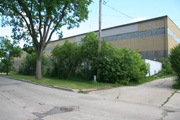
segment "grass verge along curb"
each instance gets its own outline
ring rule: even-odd
[[[62,90],[73,92],[78,92],[78,90],[74,89],[67,88],[56,86],[51,86],[40,84],[30,81],[22,79],[14,78],[5,76],[1,76],[0,74],[0,77],[8,78],[9,79],[16,80],[29,83],[36,85],[38,85],[46,87],[53,88],[57,89]]]

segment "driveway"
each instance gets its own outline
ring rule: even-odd
[[[131,87],[121,87],[107,90],[95,91],[88,94],[83,94],[61,90],[32,84],[30,83],[14,80],[2,77],[0,77],[0,120],[180,120],[180,91],[175,90],[170,88],[174,82],[173,78],[160,79],[152,82],[137,86]]]

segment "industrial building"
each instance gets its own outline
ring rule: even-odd
[[[138,50],[141,55],[142,55],[143,59],[157,60],[158,61],[162,58],[166,58],[168,55],[171,49],[172,48],[180,43],[180,30],[174,22],[167,16],[161,16],[163,17],[159,17],[142,21],[127,24],[113,27],[104,29],[102,31],[102,37],[108,42],[112,44],[116,47],[120,49],[124,47],[130,48],[130,49],[134,50]],[[67,40],[70,42],[80,42],[82,37],[83,38],[86,34],[86,33],[78,35],[74,36],[73,36],[50,42],[45,50],[47,55],[51,55],[51,50],[57,45],[61,45]],[[20,64],[24,58],[25,58],[26,54],[23,54],[21,58],[15,58],[15,68],[18,69]],[[94,31],[97,32],[99,31]]]

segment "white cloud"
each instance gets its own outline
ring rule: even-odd
[[[147,19],[146,17],[138,17],[140,18],[135,18],[131,21],[129,22],[131,23],[140,21],[144,20],[148,20]]]

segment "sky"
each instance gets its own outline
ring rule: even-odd
[[[101,0],[103,1],[102,8],[102,29],[111,27],[125,24],[142,20],[149,19],[167,15],[180,29],[180,0]],[[98,30],[99,26],[99,0],[93,0],[93,2],[89,7],[89,15],[88,19],[84,22],[80,23],[80,27],[78,28],[74,28],[69,30],[68,31],[66,26],[61,29],[63,32],[63,38],[64,38],[76,35],[93,31]],[[11,36],[11,27],[8,27],[4,28],[0,27],[0,36]],[[52,40],[56,40],[58,39],[57,35],[53,34]],[[21,42],[21,47],[23,43],[24,42]]]

